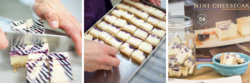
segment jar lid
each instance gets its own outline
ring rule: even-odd
[[[173,15],[175,16],[170,16],[168,22],[168,28],[177,28],[175,29],[179,28],[178,29],[188,28],[193,25],[192,22],[191,18],[186,16],[180,15]]]

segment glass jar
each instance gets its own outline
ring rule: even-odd
[[[193,75],[195,68],[196,64],[195,49],[195,36],[194,31],[192,26],[193,26],[191,18],[184,16],[177,15],[175,16],[171,16],[169,17],[168,30],[169,30],[168,33],[168,66],[169,68],[168,73],[169,77],[186,77],[192,75]]]

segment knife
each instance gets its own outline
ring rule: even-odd
[[[6,35],[7,39],[9,42],[9,48],[10,46],[25,45],[31,44],[48,43],[49,45],[49,47],[50,51],[55,52],[73,51],[75,51],[74,44],[72,40],[64,33],[48,29],[45,29],[45,34],[41,34],[25,33],[18,33],[11,30],[10,25],[13,21],[9,19],[0,17],[0,27],[2,28]],[[44,23],[46,25],[48,25],[45,21]],[[45,26],[47,27],[49,26]]]

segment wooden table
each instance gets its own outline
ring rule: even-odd
[[[212,79],[221,78],[225,77],[219,74],[215,71],[214,72],[213,68],[207,67],[203,67],[203,68],[199,70],[197,69],[194,75],[190,77],[189,77],[186,79],[193,80],[205,80]],[[242,83],[249,83],[250,81],[250,77],[249,79],[250,75],[250,67],[247,68],[249,69],[242,75],[241,74],[242,79]],[[211,62],[199,62],[196,64],[205,63],[213,63]],[[249,65],[247,66],[250,66],[250,63]]]

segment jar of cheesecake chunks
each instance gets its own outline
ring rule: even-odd
[[[168,36],[168,66],[169,68],[168,73],[169,77],[187,77],[194,74],[195,66],[196,66],[195,47],[195,36],[194,31],[192,26],[193,26],[191,18],[185,16],[181,16],[177,15],[179,16],[170,16],[169,18],[168,31],[169,29]]]

